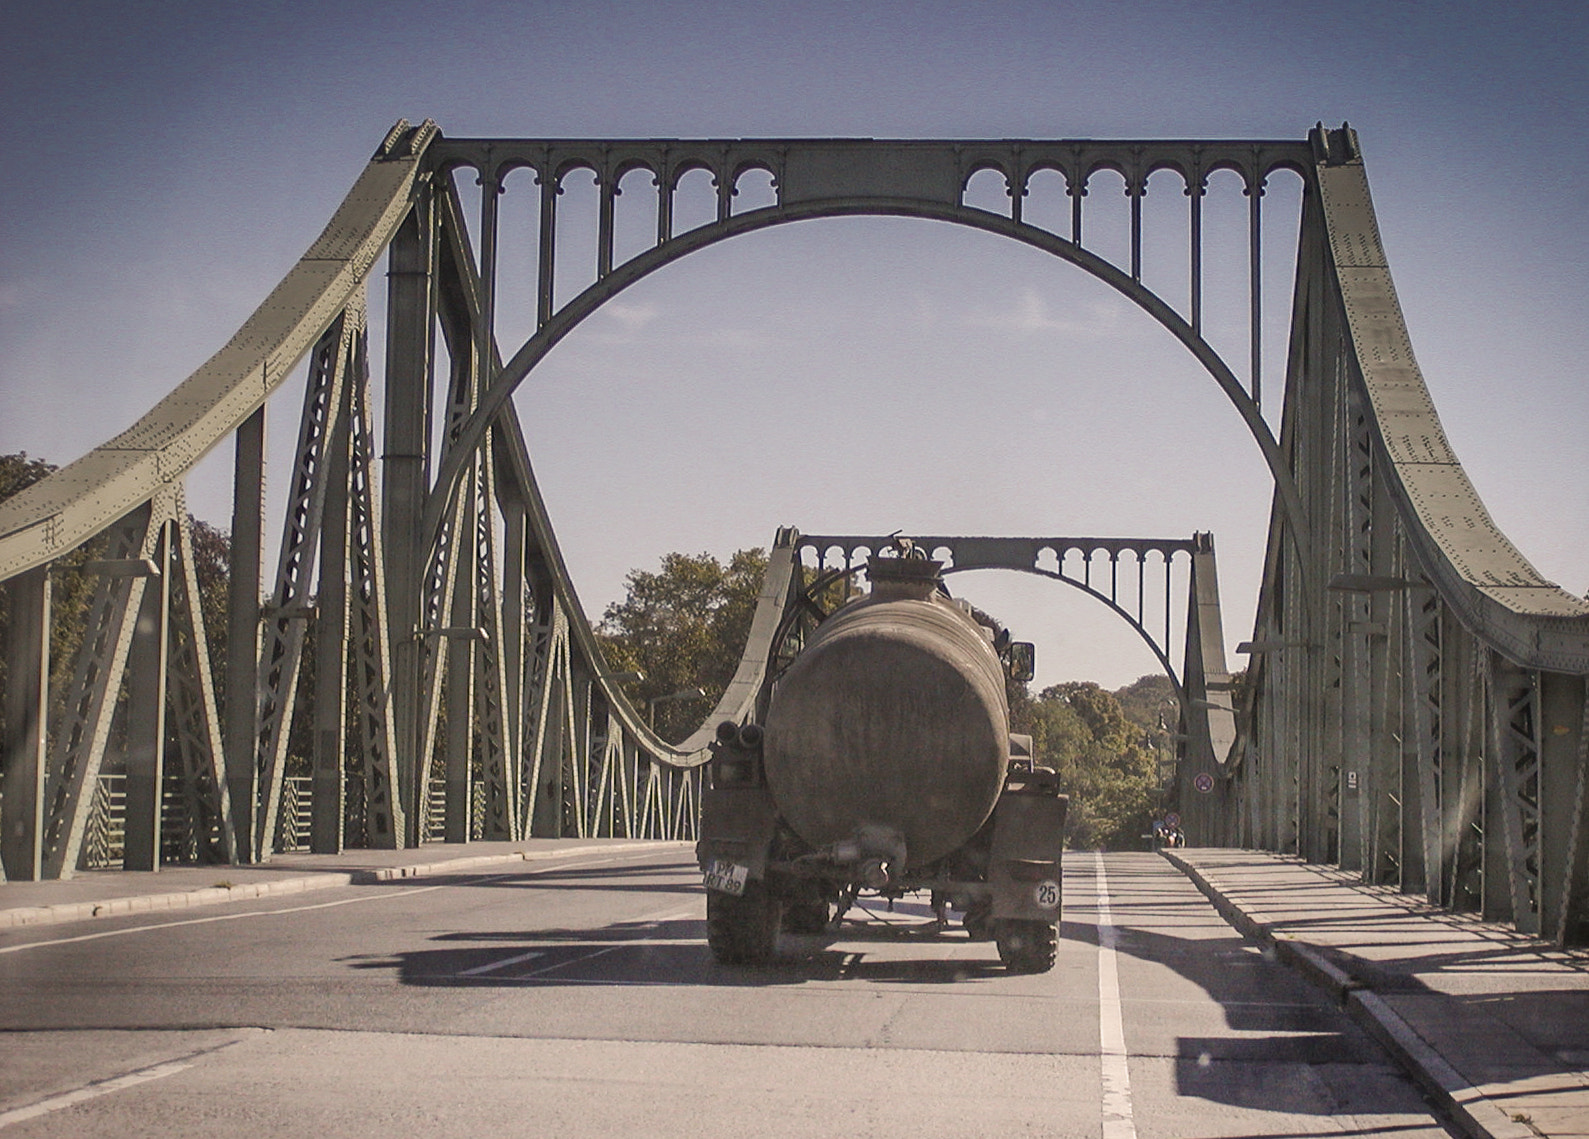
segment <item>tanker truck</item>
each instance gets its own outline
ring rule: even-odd
[[[951,909],[971,940],[995,942],[1000,960],[1012,972],[1044,972],[1053,967],[1061,900],[1061,858],[1067,801],[1054,772],[1033,762],[1030,737],[1010,735],[1005,676],[1030,680],[1031,652],[945,590],[940,564],[905,548],[898,557],[874,557],[866,564],[871,591],[847,602],[822,621],[784,670],[766,682],[752,718],[717,725],[696,853],[706,889],[708,945],[723,964],[757,964],[772,958],[780,931],[811,934],[834,930],[859,898],[874,895],[888,901],[928,891],[937,930],[952,932]]]

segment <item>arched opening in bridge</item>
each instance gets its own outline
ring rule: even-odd
[[[768,542],[774,525],[791,522],[831,532],[1182,534],[1209,528],[1220,535],[1229,633],[1239,640],[1255,597],[1271,488],[1262,462],[1231,409],[1180,345],[1111,289],[1045,254],[975,231],[905,219],[841,219],[761,231],[686,258],[632,287],[573,332],[531,375],[515,397],[543,492],[590,617],[623,594],[623,575],[671,550],[717,554]],[[1039,683],[1095,678],[1116,688],[1158,667],[1127,627],[1052,587],[1022,593],[1018,609],[997,615],[1018,628],[1025,613],[1063,612],[1063,624],[1097,632],[1041,652]]]

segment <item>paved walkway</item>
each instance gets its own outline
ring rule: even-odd
[[[1444,912],[1386,888],[1365,886],[1351,874],[1268,853],[1214,849],[1184,849],[1163,852],[1198,884],[1232,924],[1334,994],[1352,1016],[1367,1027],[1471,1135],[1488,1139],[1584,1139],[1589,1129],[1589,951],[1562,951],[1499,925]]]

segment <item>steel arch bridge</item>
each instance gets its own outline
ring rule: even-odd
[[[1355,133],[1318,127],[1300,141],[454,139],[402,121],[388,134],[321,236],[226,346],[127,431],[0,505],[0,573],[8,618],[0,854],[12,879],[68,875],[87,858],[104,808],[103,775],[125,775],[125,867],[150,869],[167,859],[261,860],[294,841],[299,802],[313,849],[543,835],[691,836],[710,727],[751,713],[777,630],[801,588],[798,534],[780,534],[737,676],[701,730],[678,746],[657,739],[608,671],[558,550],[510,396],[548,351],[601,305],[657,269],[730,237],[804,219],[857,215],[911,216],[972,227],[1031,245],[1096,276],[1159,322],[1200,362],[1246,424],[1275,481],[1266,564],[1242,705],[1221,697],[1225,666],[1190,635],[1181,683],[1200,673],[1201,697],[1187,692],[1182,789],[1203,840],[1289,851],[1562,941],[1589,939],[1589,604],[1544,580],[1494,526],[1446,441],[1414,358],[1381,243]],[[1228,360],[1203,337],[1203,205],[1211,177],[1228,170],[1246,195],[1250,347]],[[1264,189],[1276,171],[1293,172],[1303,189],[1284,398],[1276,435],[1261,410]],[[194,463],[231,437],[236,445],[226,642],[210,659],[182,486]],[[508,353],[497,343],[501,200],[508,175],[523,168],[538,206],[536,330]],[[302,364],[308,372],[275,575],[264,577],[264,436],[268,399]],[[1142,205],[1153,175],[1178,180],[1187,204],[1186,299],[1176,304],[1144,284]],[[558,296],[559,194],[572,171],[589,171],[597,186],[595,282],[568,298]],[[94,585],[81,647],[51,691],[51,576],[86,575]],[[1097,253],[1087,222],[1089,184],[1107,170],[1129,199],[1129,252],[1116,263]],[[385,270],[383,416],[371,413],[366,294]],[[655,241],[629,258],[616,253],[620,192],[654,212]],[[673,214],[682,181],[698,170],[712,179],[714,216],[682,231]],[[1045,229],[1022,215],[1037,179],[1062,182],[1070,225]],[[1006,190],[1000,209],[977,208],[967,186],[989,170]],[[294,726],[307,730],[311,777],[288,778]]]

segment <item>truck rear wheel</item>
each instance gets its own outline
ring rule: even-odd
[[[1001,963],[1012,973],[1040,973],[1050,971],[1055,964],[1057,948],[1057,929],[1053,923],[1033,920],[1001,919],[994,922],[994,935]]]
[[[769,895],[762,881],[747,881],[743,895],[737,896],[710,890],[707,895],[707,938],[709,946],[718,961],[725,964],[759,964],[771,959],[775,950],[781,915],[781,905]]]

